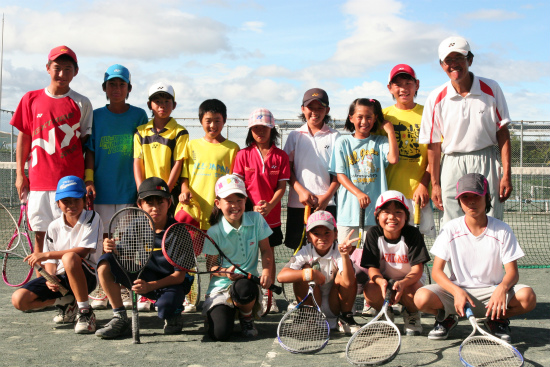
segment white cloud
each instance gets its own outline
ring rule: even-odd
[[[246,22],[242,25],[241,29],[245,31],[251,31],[257,33],[262,33],[264,28],[265,24],[264,22],[256,21],[248,21],[250,22]]]
[[[482,9],[472,12],[468,13],[464,15],[465,18],[471,20],[479,20],[496,21],[500,21],[513,19],[517,19],[523,17],[519,13],[507,11],[502,9]]]

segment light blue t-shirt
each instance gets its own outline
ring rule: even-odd
[[[259,252],[259,242],[272,234],[272,230],[260,213],[250,211],[243,214],[241,226],[237,229],[230,225],[228,221],[222,216],[221,221],[208,229],[207,233],[216,243],[227,257],[237,264],[244,270],[254,275],[259,276],[257,271]],[[211,278],[206,294],[210,294],[228,288],[232,281],[227,277],[221,277],[215,276]],[[206,241],[203,249],[203,253],[209,255],[218,255],[218,251],[210,242]],[[225,268],[232,266],[227,260],[223,259],[221,266]]]
[[[385,170],[388,164],[387,158],[389,147],[388,138],[381,136],[370,135],[367,139],[357,139],[350,135],[343,135],[336,141],[331,162],[330,173],[334,175],[340,173],[344,174],[351,180],[353,184],[370,197],[371,203],[366,209],[365,218],[365,225],[375,225],[374,213],[375,203],[381,193],[387,191],[387,186]],[[359,226],[359,218],[360,208],[358,199],[341,184],[338,190],[337,224],[342,226],[355,227]]]
[[[94,176],[94,182],[96,193],[95,204],[128,204],[135,203],[137,198],[137,191],[133,171],[133,136],[138,126],[147,123],[147,115],[143,109],[132,106],[125,113],[119,114],[111,113],[106,106],[94,110],[92,132],[85,146],[95,153]]]

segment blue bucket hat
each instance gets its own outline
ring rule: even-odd
[[[83,198],[87,194],[85,185],[83,180],[76,176],[67,176],[60,179],[58,183],[55,198],[56,201],[66,198]]]

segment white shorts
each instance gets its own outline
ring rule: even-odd
[[[103,222],[103,234],[107,234],[109,230],[109,224],[111,219],[116,212],[124,208],[133,206],[136,204],[98,204],[94,205],[94,209],[100,216]]]
[[[42,232],[46,232],[50,223],[61,216],[62,212],[55,200],[56,191],[30,191],[28,198],[28,204],[27,208],[28,214],[28,219],[30,227],[33,231]]]
[[[470,288],[460,287],[463,289],[471,296],[474,303],[472,310],[476,318],[484,318],[486,311],[485,305],[486,306],[497,286],[493,286],[478,288]],[[422,287],[422,289],[426,289],[436,294],[442,303],[444,307],[445,314],[443,318],[441,318],[441,312],[438,316],[438,321],[442,321],[450,315],[452,314],[456,315],[456,312],[454,304],[454,298],[451,293],[448,292],[436,283]],[[508,292],[506,298],[506,304],[508,304],[510,300],[520,289],[528,287],[527,285],[519,284],[515,284]]]
[[[430,202],[423,208],[421,210],[419,229],[422,234],[429,237],[436,237],[435,223],[434,218],[433,212],[430,199]],[[413,227],[414,223],[415,206],[412,199],[405,199],[407,204],[409,208],[410,216],[409,224]]]
[[[228,287],[217,292],[212,293],[205,295],[205,300],[202,306],[202,315],[207,316],[208,311],[215,306],[220,305],[225,305],[231,308],[235,308],[233,301],[230,294],[230,285]],[[263,294],[263,290],[261,286],[258,286],[259,290],[259,297],[257,298],[252,311],[255,318],[257,319],[261,318],[262,312],[262,308],[261,301]]]

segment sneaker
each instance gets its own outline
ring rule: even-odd
[[[271,307],[269,312],[270,314],[275,313],[279,313],[280,311],[274,299],[273,299]]]
[[[154,304],[149,299],[143,296],[141,296],[138,300],[137,304],[137,308],[139,312],[150,312],[152,308],[152,304]]]
[[[455,328],[458,323],[457,316],[455,315],[449,315],[444,321],[440,322],[436,320],[434,324],[434,328],[430,331],[428,335],[428,339],[437,340],[442,340],[447,339],[450,331]]]
[[[176,334],[181,332],[183,327],[183,318],[180,312],[177,315],[171,318],[167,319],[165,319],[164,329],[164,333],[165,335],[169,335]]]
[[[75,320],[78,310],[76,299],[73,298],[73,301],[64,305],[56,305],[57,311],[58,309],[58,313],[53,319],[54,323],[58,324],[67,323],[71,323]]]
[[[92,308],[83,308],[85,309],[80,309],[76,318],[75,331],[76,334],[88,334],[96,332],[96,318]]]
[[[287,312],[289,312],[294,309],[297,306],[298,302],[296,301],[292,301],[294,302],[289,303],[287,307]]]
[[[185,300],[183,304],[184,310],[183,308],[183,313],[192,313],[197,311],[197,309],[195,305],[189,302],[187,298],[185,298]]]
[[[511,330],[509,326],[510,322],[509,319],[500,319],[494,320],[486,319],[484,322],[485,326],[490,333],[499,338],[511,344]]]
[[[128,310],[132,309],[132,298],[128,289],[124,288],[122,288],[121,291],[121,295],[124,307]]]
[[[91,307],[95,310],[102,310],[107,309],[108,305],[108,299],[106,298],[102,300],[92,300],[90,304]]]
[[[421,315],[419,311],[410,313],[405,309],[404,309],[402,314],[404,322],[403,331],[404,335],[410,336],[421,335],[422,331],[421,319]]]
[[[246,337],[256,337],[258,334],[258,332],[254,325],[254,321],[253,316],[249,315],[251,316],[247,316],[241,317],[239,318],[240,322],[242,335]]]
[[[392,307],[394,315],[399,315],[404,311],[404,307],[399,303],[392,305]]]
[[[354,320],[353,315],[352,313],[342,313],[339,317],[339,331],[351,336],[352,335],[357,331],[359,330],[361,326]]]
[[[130,321],[127,316],[125,311],[123,312],[115,312],[113,317],[103,328],[99,329],[95,332],[95,335],[101,338],[106,339],[111,339],[127,334],[131,330],[131,326]]]
[[[362,315],[369,316],[375,316],[377,313],[376,309],[369,305],[366,300],[364,300],[364,304],[362,312]]]

